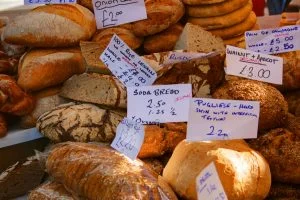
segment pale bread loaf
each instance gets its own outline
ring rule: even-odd
[[[127,104],[127,96],[126,91],[124,87],[121,82],[112,76],[108,75],[104,75],[93,73],[85,73],[80,75],[76,75],[67,80],[64,84],[60,92],[60,96],[70,99],[78,101],[91,103],[108,106],[122,108],[126,108]]]
[[[65,47],[78,45],[80,40],[89,40],[96,30],[96,24],[94,16],[89,10],[77,4],[63,4],[65,5],[56,4],[54,5],[40,6],[25,15],[17,16],[11,23],[7,25],[3,33],[3,40],[8,43],[22,45],[38,47]]]

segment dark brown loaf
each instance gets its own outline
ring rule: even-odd
[[[291,92],[284,94],[284,96],[286,100],[288,103],[289,112],[295,115],[296,116],[300,117],[300,90],[292,92]]]
[[[6,26],[3,33],[3,40],[8,43],[22,45],[38,47],[65,47],[78,45],[80,40],[89,40],[96,30],[96,24],[94,15],[87,9],[77,4],[56,4],[54,5],[40,6],[32,10],[28,14],[16,17],[11,23]]]
[[[80,198],[104,200],[110,199],[119,200],[145,200],[149,199],[158,200],[162,199],[160,192],[164,193],[170,200],[177,199],[172,191],[173,190],[165,190],[166,187],[161,187],[158,181],[157,174],[138,160],[133,161],[107,146],[82,143],[73,143],[69,142],[57,146],[50,153],[47,160],[46,165],[48,173],[56,180],[60,182],[71,192],[78,195]],[[173,194],[174,196],[168,195]]]

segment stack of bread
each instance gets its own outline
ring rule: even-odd
[[[215,35],[219,36],[223,39],[225,44],[237,46],[242,47],[244,46],[244,32],[255,28],[256,20],[256,16],[252,9],[252,0],[182,0],[186,5],[186,13],[188,22],[202,26],[204,29],[208,30]]]

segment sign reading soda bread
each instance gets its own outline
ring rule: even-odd
[[[63,4],[76,3],[77,0],[24,0],[24,5],[40,4]]]
[[[137,86],[151,85],[156,80],[157,76],[156,72],[145,62],[132,50],[116,35],[114,35],[111,40],[109,44],[101,55],[100,58],[101,60],[110,70],[126,87]]]
[[[93,0],[93,8],[96,19],[97,28],[99,29],[116,26],[118,25],[145,19],[147,18],[147,15],[144,0]]]
[[[242,139],[249,138],[256,138],[257,136],[259,113],[260,109],[258,101],[248,101],[226,100],[213,99],[201,98],[192,98],[190,103],[188,123],[187,130],[187,141],[223,140]]]
[[[192,96],[192,88],[191,84],[175,84],[173,85],[156,85],[152,86],[132,87],[127,87],[127,117],[139,123],[146,124],[151,124],[159,122],[161,123],[174,122],[185,122],[188,118],[188,114],[189,100]]]
[[[254,80],[271,83],[278,84],[282,84],[283,70],[283,59],[280,57],[273,56],[265,54],[255,52],[235,47],[227,45],[226,50],[226,62],[227,68],[226,73],[230,75],[234,75]]]
[[[274,29],[267,29],[255,31],[249,31],[245,32],[246,49],[251,50],[256,52],[260,52],[266,54],[275,54],[285,52],[300,50],[300,25],[295,25],[291,26],[286,26]]]

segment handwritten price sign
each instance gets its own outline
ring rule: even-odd
[[[127,117],[140,123],[145,124],[151,124],[159,122],[161,123],[172,122],[183,122],[187,121],[188,117],[188,112],[189,100],[192,95],[192,91],[191,84],[177,84],[175,85],[159,85],[151,86],[135,87],[131,87],[127,88],[128,101],[127,108]]]
[[[227,67],[226,72],[228,74],[242,77],[255,80],[272,83],[277,84],[282,84],[283,62],[282,58],[269,55],[255,52],[231,46],[226,46],[226,63]]]
[[[76,3],[76,0],[24,0],[24,5],[40,4],[65,4]]]
[[[275,54],[285,52],[300,50],[300,25],[296,25],[294,26],[285,26],[280,28],[274,29],[267,29],[255,31],[249,31],[245,32],[246,48],[249,50],[266,54]]]
[[[102,61],[119,80],[127,87],[137,86],[150,85],[156,80],[157,76],[156,72],[145,62],[132,50],[116,35],[114,35],[111,40],[109,44],[105,50],[100,57]]]
[[[111,145],[113,148],[122,153],[133,160],[135,160],[139,152],[144,140],[144,129],[143,125],[126,118],[124,118],[120,124],[118,126],[116,132],[116,136]]]
[[[214,162],[212,162],[204,169],[203,169],[196,179],[197,195],[197,199],[200,200],[204,199],[207,200],[226,200],[228,199],[225,192],[217,172]]]
[[[140,20],[148,18],[147,17],[146,10],[144,0],[93,0],[93,6],[96,19],[97,28],[99,29],[104,28],[115,26],[122,24]]]
[[[253,101],[220,100],[218,99],[192,98],[190,104],[190,109],[188,121],[187,136],[187,141],[219,140],[243,139],[248,138],[256,138],[257,134],[259,114],[259,102]]]

